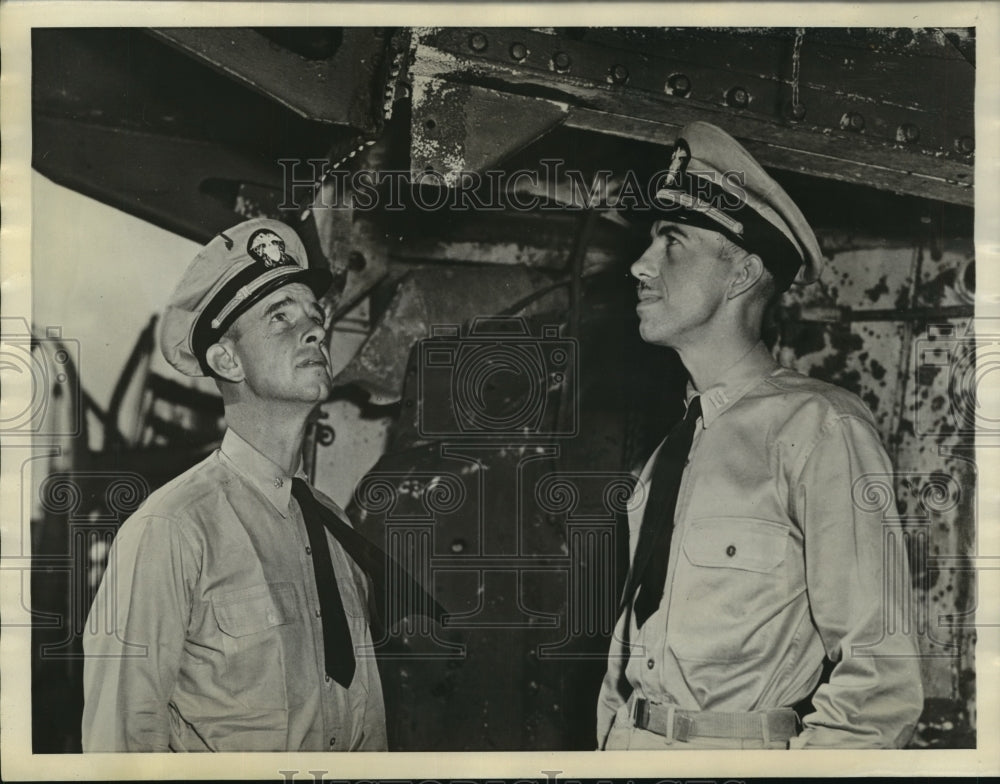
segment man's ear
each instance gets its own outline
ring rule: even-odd
[[[219,342],[213,344],[206,350],[206,363],[220,379],[233,383],[239,383],[244,379],[245,373],[239,358],[233,349],[235,348],[230,340],[224,338]]]
[[[738,261],[728,291],[728,299],[733,299],[745,293],[754,287],[763,276],[765,268],[761,259],[757,254],[747,254]]]

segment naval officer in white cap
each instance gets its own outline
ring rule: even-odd
[[[923,707],[918,650],[904,618],[909,580],[905,561],[886,551],[883,515],[856,501],[868,480],[884,486],[893,471],[869,411],[853,393],[780,367],[760,339],[765,307],[792,284],[815,281],[822,256],[812,229],[788,195],[731,136],[713,125],[697,121],[680,130],[670,168],[657,194],[658,211],[648,248],[630,269],[638,284],[639,330],[644,341],[676,350],[689,374],[686,415],[649,460],[641,474],[629,516],[631,563],[597,710],[597,744],[601,749],[896,748],[908,742]],[[886,560],[894,561],[895,581],[886,582]]]
[[[321,298],[332,283],[329,270],[308,268],[305,249],[294,231],[279,221],[255,218],[218,235],[194,259],[183,276],[161,321],[161,346],[166,359],[183,374],[214,377],[222,394],[228,428],[219,450],[151,495],[117,533],[85,633],[85,705],[82,730],[84,752],[385,750],[386,730],[382,689],[373,656],[368,610],[369,578],[359,565],[365,548],[338,506],[309,486],[301,467],[301,446],[308,416],[330,393],[332,381]]]

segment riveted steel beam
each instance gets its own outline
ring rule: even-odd
[[[697,118],[714,122],[740,138],[764,165],[962,204],[972,204],[974,138],[972,102],[975,68],[941,31],[848,31],[806,31],[797,39],[795,30],[627,30],[543,31],[507,28],[472,30],[448,28],[417,32],[410,70],[414,77],[484,87],[498,94],[515,94],[548,106],[568,106],[567,126],[670,145],[679,127]]]

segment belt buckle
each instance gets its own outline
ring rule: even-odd
[[[683,742],[687,741],[694,726],[694,721],[691,717],[682,715],[675,713],[673,725],[673,735],[674,739]]]
[[[649,702],[641,698],[635,698],[632,708],[632,715],[633,725],[640,729],[647,729],[649,722]]]

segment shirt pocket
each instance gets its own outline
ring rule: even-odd
[[[692,524],[684,543],[684,551],[689,561],[697,567],[734,569],[765,574],[773,572],[785,559],[788,534],[787,529],[779,523],[764,520],[724,518],[713,520],[699,520]]]
[[[679,658],[709,662],[745,660],[767,655],[775,645],[789,599],[788,576],[785,569],[790,537],[787,527],[778,522],[749,518],[712,518],[693,521],[686,531],[673,585],[668,624],[671,645]]]
[[[221,684],[234,699],[251,709],[287,709],[285,674],[286,666],[285,637],[299,618],[294,583],[272,583],[226,592],[212,600],[215,618],[222,635],[222,645],[225,661]]]

